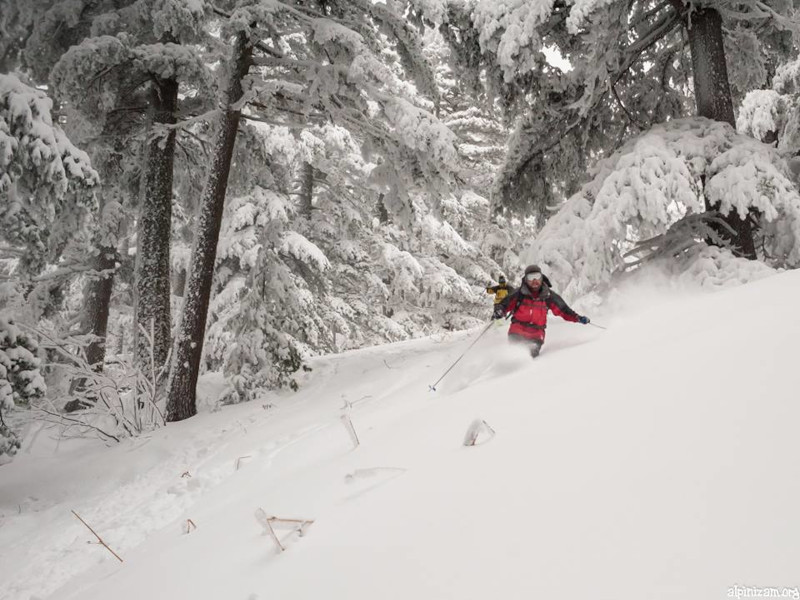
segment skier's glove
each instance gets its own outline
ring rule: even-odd
[[[585,316],[581,316],[578,318],[578,322],[579,322],[582,324],[588,324],[590,321],[591,320],[587,317]]]

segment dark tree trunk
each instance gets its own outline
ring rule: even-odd
[[[116,344],[114,350],[116,354],[123,354],[125,351],[125,342],[126,328],[124,324],[120,322],[117,334]]]
[[[135,305],[134,340],[135,364],[144,372],[149,372],[151,357],[157,370],[166,362],[171,343],[170,290],[170,253],[173,174],[175,143],[175,131],[171,130],[163,136],[157,136],[149,142],[143,199],[139,214],[135,287]],[[153,125],[176,123],[178,84],[174,79],[154,81],[151,90],[151,104]],[[147,333],[153,335],[153,348],[142,333],[142,326]]]
[[[88,345],[86,349],[87,362],[98,372],[102,371],[106,352],[106,339],[111,297],[117,260],[117,252],[114,247],[98,246],[99,254],[95,257],[93,269],[103,274],[95,275],[86,285],[84,292],[84,311],[81,330],[90,333],[99,338]]]
[[[115,181],[109,185],[105,185],[100,195],[99,217],[100,221],[100,231],[96,233],[93,243],[96,254],[91,262],[91,268],[96,272],[89,279],[84,288],[83,311],[80,330],[96,336],[97,340],[89,344],[86,349],[87,362],[98,372],[102,372],[107,348],[106,341],[112,291],[118,262],[120,258],[117,249],[109,244],[108,240],[117,238],[119,233],[117,220],[107,221],[104,216],[107,197],[117,197],[116,183],[122,175],[122,166],[121,162],[124,145],[120,138],[116,138],[107,160],[104,170],[109,181]]]
[[[696,103],[699,116],[728,123],[735,128],[735,120],[728,77],[725,52],[723,43],[722,20],[718,10],[711,8],[701,8],[689,13],[688,29],[691,52]],[[751,222],[747,219],[741,219],[736,211],[732,211],[723,219],[736,233],[732,235],[727,231],[719,231],[724,237],[730,239],[737,254],[752,259],[756,258]],[[715,208],[706,201],[706,209],[711,211]]]
[[[167,395],[167,421],[180,421],[196,414],[196,387],[202,353],[217,247],[232,156],[242,108],[233,108],[243,95],[242,82],[251,64],[252,48],[245,33],[239,33],[236,37],[229,72],[227,95],[212,153],[213,162],[200,204],[200,211],[193,249],[190,269],[185,291],[181,320],[174,346]]]
[[[109,222],[105,218],[106,199],[117,195],[116,185],[122,175],[122,166],[121,161],[124,144],[117,136],[108,154],[105,165],[101,168],[107,183],[99,194],[99,230],[95,235],[92,243],[95,254],[89,262],[89,266],[94,272],[89,275],[83,291],[83,307],[80,325],[80,332],[93,335],[95,339],[86,346],[85,353],[87,362],[95,372],[103,372],[107,350],[107,330],[113,286],[117,275],[117,265],[120,258],[119,253],[115,247],[108,245],[110,240],[118,237],[116,218]],[[70,383],[70,393],[82,394],[86,387],[86,378],[80,377]],[[76,399],[67,403],[64,408],[66,412],[87,408],[91,403]]]
[[[376,208],[378,217],[381,224],[386,224],[390,220],[388,211],[385,205],[384,198],[384,194],[380,193],[376,204]]]
[[[299,212],[306,217],[310,217],[313,205],[314,167],[309,162],[304,162],[301,167],[299,184],[298,188],[299,202]]]
[[[116,249],[111,247],[97,246],[98,254],[92,262],[92,268],[103,275],[95,275],[85,284],[83,299],[84,305],[80,330],[85,333],[92,334],[96,339],[86,346],[85,352],[87,361],[94,371],[99,373],[103,371],[106,352],[107,329],[114,278],[114,272],[118,257]],[[64,411],[68,413],[90,407],[94,401],[90,396],[84,399],[78,398],[65,404]],[[70,385],[70,394],[85,394],[86,378],[81,377],[73,380]]]
[[[173,273],[172,284],[172,295],[179,297],[183,297],[186,283],[187,273],[185,268],[180,268]]]

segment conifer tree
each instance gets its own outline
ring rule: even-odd
[[[61,250],[72,233],[71,229],[83,220],[92,205],[91,197],[80,189],[98,184],[99,176],[91,166],[89,156],[83,151],[74,146],[52,117],[52,101],[43,91],[32,88],[19,80],[16,76],[0,74],[0,195],[3,201],[0,205],[0,222],[3,226],[1,235],[7,243],[20,249],[20,261],[23,269],[29,276],[40,273],[45,263]]]
[[[75,2],[68,8],[55,4],[27,42],[27,52],[45,46],[48,31],[68,32],[69,50],[51,42],[50,53],[62,52],[49,77],[54,88],[71,109],[69,124],[93,142],[101,165],[108,168],[110,185],[106,186],[93,258],[103,276],[92,279],[85,290],[95,314],[85,316],[95,335],[104,338],[103,323],[106,322],[119,236],[127,226],[115,212],[138,205],[135,289],[135,357],[141,369],[149,364],[151,351],[156,365],[163,363],[170,348],[170,227],[173,198],[173,169],[178,111],[178,85],[185,84],[189,104],[199,96],[193,89],[205,90],[208,77],[197,50],[180,44],[200,41],[206,16],[203,3],[191,5],[179,0],[133,0],[125,2]],[[153,349],[140,334],[142,329],[148,332],[153,328]],[[146,158],[143,168],[130,156],[134,152]],[[103,349],[91,352],[102,365]],[[141,186],[130,170],[141,173]],[[121,159],[119,145],[123,145],[127,160]]]
[[[308,124],[330,120],[351,132],[380,163],[369,175],[369,188],[382,191],[387,209],[402,223],[408,223],[413,211],[415,182],[428,180],[430,188],[444,190],[442,182],[451,177],[458,161],[454,135],[425,108],[435,108],[436,100],[432,77],[413,30],[393,7],[362,1],[356,2],[325,2],[317,6],[295,1],[268,7],[242,5],[227,18],[231,27],[252,28],[254,76],[245,101],[248,107],[242,118],[301,129]],[[185,403],[179,410],[175,404],[174,418],[184,418],[194,413],[194,391],[202,350],[205,315],[192,314],[196,305],[204,313],[208,300],[191,303],[186,295],[182,319],[194,319],[195,327],[181,326],[180,339],[176,341],[170,397]],[[318,267],[329,263],[317,246],[299,231],[285,231],[275,247],[302,272],[306,260]],[[305,183],[305,214],[314,200],[317,175],[301,164],[289,167],[296,179]],[[432,98],[424,100],[402,75],[409,77]],[[377,55],[389,39],[391,47],[384,55],[391,60],[380,60]],[[304,333],[314,346],[320,343],[309,327]],[[270,272],[269,261],[259,268],[258,277]],[[267,307],[281,299],[262,298],[258,301]],[[192,263],[199,259],[197,239]],[[284,38],[284,30],[294,33]],[[336,175],[327,171],[325,179]],[[259,279],[251,289],[258,290]],[[193,290],[190,282],[186,294]]]
[[[187,280],[178,331],[175,341],[167,391],[167,421],[180,421],[196,414],[195,396],[204,342],[206,324],[218,242],[230,168],[241,112],[241,101],[243,94],[243,81],[251,66],[253,47],[246,28],[237,29],[232,25],[236,35],[231,53],[226,90],[215,142],[211,153],[212,163],[201,200],[199,218],[194,240],[191,265]]]
[[[35,340],[21,331],[12,320],[0,313],[0,465],[9,457],[15,454],[21,444],[3,418],[4,411],[6,414],[18,404],[26,405],[45,394],[46,387],[40,372],[41,361],[38,356],[38,347]]]
[[[530,211],[537,203],[550,201],[549,190],[562,188],[568,194],[585,175],[586,157],[606,154],[628,136],[672,117],[685,115],[685,96],[693,91],[701,114],[731,123],[731,115],[720,108],[731,100],[723,67],[726,58],[721,38],[723,24],[751,53],[772,56],[787,52],[786,35],[798,26],[791,18],[791,7],[787,2],[767,11],[760,2],[705,2],[701,1],[637,2],[578,0],[573,3],[495,2],[479,0],[465,3],[417,2],[418,10],[441,27],[447,39],[470,45],[457,54],[474,68],[490,65],[488,84],[507,109],[522,115],[509,147],[508,159],[496,183],[497,198],[506,205]],[[725,217],[738,230],[733,243],[743,255],[753,256],[746,220],[732,214]],[[554,47],[573,67],[564,73],[547,62],[545,49]],[[685,71],[684,48],[688,37],[694,69]],[[530,188],[543,191],[538,198],[531,198]],[[747,73],[752,84],[756,68]],[[531,111],[523,109],[528,103],[535,108]],[[749,78],[737,76],[737,84]]]
[[[43,91],[28,86],[13,75],[0,74],[0,225],[0,240],[14,249],[19,271],[29,274],[40,272],[43,264],[59,252],[59,241],[67,237],[69,226],[81,221],[92,205],[77,204],[73,198],[87,198],[80,188],[98,184],[98,175],[91,166],[88,155],[74,146],[52,117],[52,102]],[[45,385],[39,370],[40,366],[36,341],[15,325],[7,309],[0,313],[0,463],[5,455],[13,455],[20,444],[3,419],[3,411],[7,412],[20,402],[26,403],[45,394]]]

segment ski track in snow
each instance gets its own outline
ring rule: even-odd
[[[301,413],[316,404],[330,381],[335,379],[350,353],[314,360],[314,374],[308,388],[295,396],[283,395],[275,400],[279,408],[266,410],[244,405],[232,408],[248,414],[221,425],[210,438],[205,428],[191,439],[154,451],[159,455],[153,466],[108,490],[101,484],[96,492],[82,496],[78,493],[61,492],[62,500],[41,500],[32,494],[23,498],[0,495],[0,563],[11,567],[0,589],[0,600],[17,600],[26,597],[35,581],[35,597],[43,597],[53,593],[73,577],[115,559],[95,541],[95,537],[65,507],[65,500],[92,527],[115,552],[124,558],[127,551],[140,545],[152,533],[170,525],[176,530],[184,526],[189,512],[198,499],[247,468],[248,463],[258,462],[260,470],[269,469],[275,459],[288,448],[326,429],[340,427],[338,410],[346,399],[361,409],[366,404],[378,404],[409,385],[401,376],[383,391],[377,391],[371,383],[353,387],[373,394],[354,393],[335,400],[321,416],[312,410],[312,421],[323,417],[325,421],[297,425],[297,430],[274,441],[256,445],[235,457],[228,452],[233,440],[248,435],[247,426],[282,417],[281,413]],[[398,364],[413,362],[401,351],[369,348],[357,352],[390,371]],[[164,434],[161,430],[107,451],[118,455],[118,461],[125,461],[120,453],[131,454],[152,443],[154,438]],[[353,483],[354,492],[348,498],[354,498],[382,484],[383,477],[365,487],[359,482]],[[360,366],[357,376],[362,376],[371,369]],[[21,502],[19,510],[14,512],[13,502]]]
[[[330,424],[308,425],[275,441],[261,444],[232,461],[227,451],[231,445],[231,438],[247,435],[246,426],[238,420],[223,426],[209,439],[206,431],[181,445],[173,456],[166,455],[156,465],[111,490],[104,490],[73,501],[71,506],[103,539],[118,554],[124,557],[126,551],[139,545],[153,532],[176,522],[182,526],[189,511],[199,497],[233,477],[245,468],[245,460],[262,459],[264,467],[268,468],[279,454],[304,438],[330,426]],[[72,577],[97,565],[114,559],[100,545],[86,546],[97,539],[62,505],[51,501],[50,506],[37,506],[38,498],[30,498],[29,512],[15,514],[6,506],[2,506],[3,518],[0,539],[6,552],[14,549],[14,556],[2,554],[2,564],[14,564],[13,575],[4,576],[4,585],[0,587],[1,598],[11,600],[23,599],[33,580],[38,582],[37,596],[51,594]],[[134,452],[152,440],[127,442],[129,447],[121,450],[126,453]],[[250,415],[248,423],[255,423],[259,415]]]

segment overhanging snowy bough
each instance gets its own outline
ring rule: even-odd
[[[677,120],[658,126],[631,140],[612,156],[597,165],[593,179],[565,203],[558,214],[549,221],[529,249],[528,258],[547,266],[566,293],[580,296],[595,288],[609,284],[615,275],[637,267],[644,260],[665,257],[689,257],[709,243],[721,244],[718,217],[734,211],[745,218],[752,209],[758,212],[759,258],[774,267],[788,267],[800,264],[800,198],[784,159],[773,147],[737,133],[727,124],[699,118]],[[705,207],[719,203],[717,212],[708,212]]]

